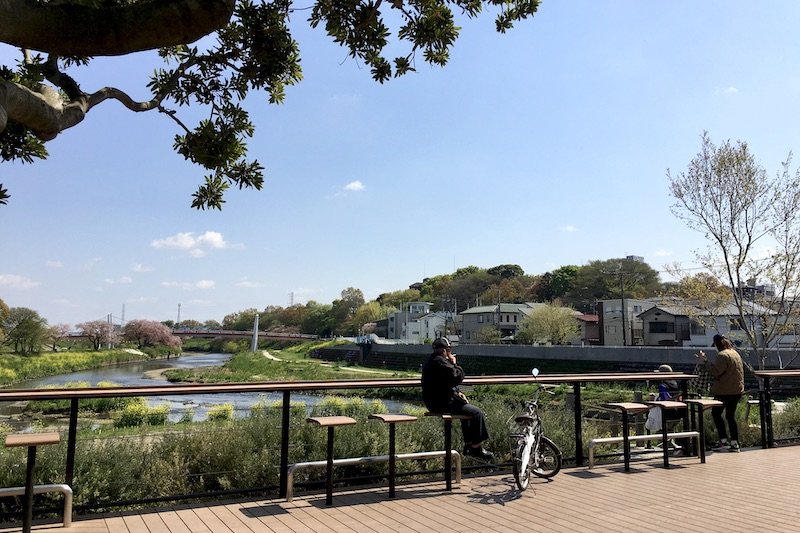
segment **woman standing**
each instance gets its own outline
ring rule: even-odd
[[[724,405],[712,408],[712,415],[720,440],[712,446],[713,450],[725,448],[730,452],[740,452],[738,425],[736,421],[736,409],[744,391],[744,372],[742,358],[735,349],[733,344],[727,337],[718,334],[713,337],[713,346],[717,349],[718,353],[712,365],[708,360],[702,349],[696,356],[708,369],[714,380],[711,389],[712,395]],[[728,432],[724,425],[727,420]],[[723,421],[723,410],[725,417]]]

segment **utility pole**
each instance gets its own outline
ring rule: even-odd
[[[177,315],[177,321],[175,325],[176,328],[178,328],[180,323],[181,318],[180,317],[181,309],[181,305],[179,302],[178,306]]]
[[[621,301],[623,337],[623,347],[627,346],[627,331],[628,327],[626,319],[626,310],[624,288],[624,279],[622,275],[622,271],[620,269],[620,279]]]

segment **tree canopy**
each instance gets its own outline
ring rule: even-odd
[[[717,146],[712,141],[708,133],[703,132],[700,150],[683,171],[674,173],[666,171],[674,201],[672,212],[690,228],[705,234],[708,248],[696,252],[697,258],[714,279],[720,280],[728,289],[738,312],[739,335],[744,337],[763,368],[769,345],[788,330],[794,331],[795,325],[800,318],[797,296],[800,292],[800,169],[791,170],[791,153],[772,176],[759,164],[746,143],[726,141]],[[754,303],[762,309],[781,312],[778,319],[765,315],[752,322],[744,318],[753,314]]]
[[[47,157],[46,142],[80,123],[95,106],[114,100],[133,112],[158,111],[173,120],[176,130],[173,148],[179,155],[203,168],[206,173],[190,204],[197,209],[222,208],[224,193],[230,187],[262,189],[265,169],[258,160],[248,158],[247,141],[256,130],[243,103],[251,91],[265,91],[271,104],[282,102],[286,87],[302,81],[299,46],[290,30],[290,18],[309,12],[307,22],[315,28],[321,25],[332,40],[348,50],[349,56],[368,66],[373,78],[380,83],[415,70],[417,55],[431,65],[445,66],[460,31],[454,11],[467,18],[477,17],[486,6],[496,8],[495,27],[502,34],[518,21],[534,16],[541,0],[368,0],[317,0],[300,6],[289,0],[5,0],[0,0],[0,42],[20,49],[20,61],[15,65],[0,65],[0,157],[4,161],[19,160],[26,163]],[[124,56],[146,50],[157,50],[165,65],[157,67],[148,84],[150,99],[138,102],[118,87],[83,88],[73,71],[100,56]],[[190,105],[206,109],[206,117],[191,125],[178,111]],[[10,194],[0,183],[0,204],[6,203]],[[390,59],[388,49],[399,54]]]

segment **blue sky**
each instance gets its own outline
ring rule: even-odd
[[[0,180],[13,196],[8,206],[0,207],[0,297],[9,305],[33,308],[52,324],[102,319],[107,315],[163,320],[188,319],[217,319],[241,309],[315,301],[329,303],[346,287],[360,287],[367,299],[467,265],[518,264],[533,275],[565,265],[638,254],[657,270],[676,261],[690,268],[704,240],[671,215],[666,170],[682,171],[697,152],[704,129],[717,144],[726,139],[747,141],[761,164],[773,174],[790,151],[800,149],[800,36],[800,2],[688,1],[665,2],[545,0],[536,17],[504,35],[495,34],[492,14],[465,23],[448,66],[441,70],[417,61],[418,72],[380,86],[371,80],[368,70],[298,17],[296,36],[301,46],[304,82],[287,90],[285,104],[270,107],[264,95],[252,95],[249,108],[258,130],[249,150],[268,170],[263,191],[230,191],[223,212],[190,210],[189,201],[203,174],[172,151],[173,124],[156,113],[133,114],[111,101],[93,110],[83,123],[49,143],[50,159],[33,165],[1,164]],[[150,53],[103,60],[74,74],[86,91],[113,84],[144,100],[146,77],[158,64]],[[15,50],[0,44],[0,63],[17,57]]]

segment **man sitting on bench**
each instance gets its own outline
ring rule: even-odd
[[[422,372],[422,388],[423,398],[426,406],[431,413],[443,414],[466,415],[471,418],[461,420],[462,432],[465,445],[464,454],[488,461],[493,459],[493,454],[482,447],[482,443],[487,440],[489,436],[485,421],[485,415],[481,409],[469,403],[465,395],[457,389],[464,379],[464,370],[456,363],[456,356],[452,351],[450,342],[447,338],[441,337],[434,340],[432,344],[433,352],[423,367]]]

